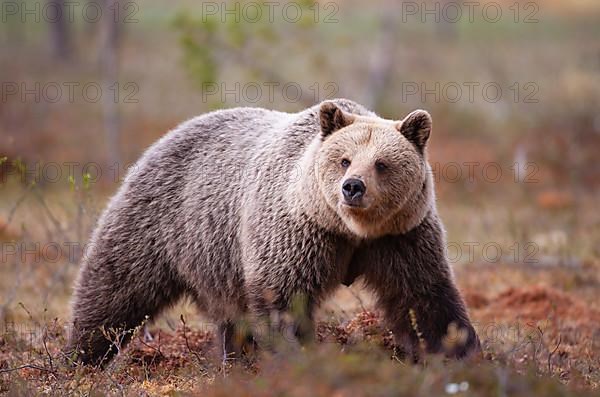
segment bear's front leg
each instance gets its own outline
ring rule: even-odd
[[[245,284],[245,297],[247,301],[247,309],[256,329],[254,333],[259,348],[265,347],[269,349],[282,341],[295,346],[309,344],[315,338],[314,310],[326,296],[335,290],[342,281],[343,273],[352,254],[352,249],[343,238],[325,230],[303,217],[297,218],[290,215],[277,219],[277,223],[271,224],[271,217],[261,214],[255,219],[262,219],[258,224],[248,223],[244,256]],[[270,232],[259,232],[266,229]]]
[[[376,292],[379,305],[398,343],[406,349],[408,353],[416,357],[422,349],[430,353],[444,352],[448,357],[460,358],[474,352],[480,351],[480,342],[468,316],[465,304],[454,282],[453,275],[445,256],[445,243],[444,234],[440,221],[435,212],[430,212],[420,225],[404,235],[383,237],[371,243],[364,253],[364,271],[366,284]]]

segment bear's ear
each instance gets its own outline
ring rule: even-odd
[[[348,113],[337,107],[335,103],[331,102],[324,102],[321,106],[319,112],[319,118],[322,135],[324,139],[334,132],[353,123],[355,118],[353,115]]]
[[[430,136],[432,125],[432,119],[429,113],[424,110],[415,110],[408,115],[402,121],[397,124],[397,129],[411,142],[416,146],[418,150],[422,153]]]

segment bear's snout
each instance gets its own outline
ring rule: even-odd
[[[350,178],[343,182],[342,191],[345,202],[350,205],[358,205],[360,202],[366,190],[366,186],[360,179],[354,178]]]

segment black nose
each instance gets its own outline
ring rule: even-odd
[[[355,201],[361,198],[365,192],[366,188],[363,182],[358,179],[352,178],[348,179],[343,183],[342,188],[343,195],[346,201]]]

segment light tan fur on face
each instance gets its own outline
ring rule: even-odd
[[[421,194],[427,178],[427,169],[425,160],[412,145],[398,130],[393,122],[368,118],[356,120],[353,124],[334,133],[332,137],[323,142],[316,163],[320,189],[330,208],[334,210],[351,232],[362,238],[377,237],[385,234],[401,232],[410,227],[403,215],[409,212],[422,213],[429,203],[426,196],[422,197],[423,201],[414,203],[414,197]],[[362,180],[367,187],[363,200],[364,208],[353,208],[344,204],[341,187],[344,181],[350,177]],[[350,165],[346,170],[340,165],[343,158],[350,160]],[[387,168],[381,171],[376,168],[376,162],[382,162]],[[406,208],[408,201],[412,206]]]

